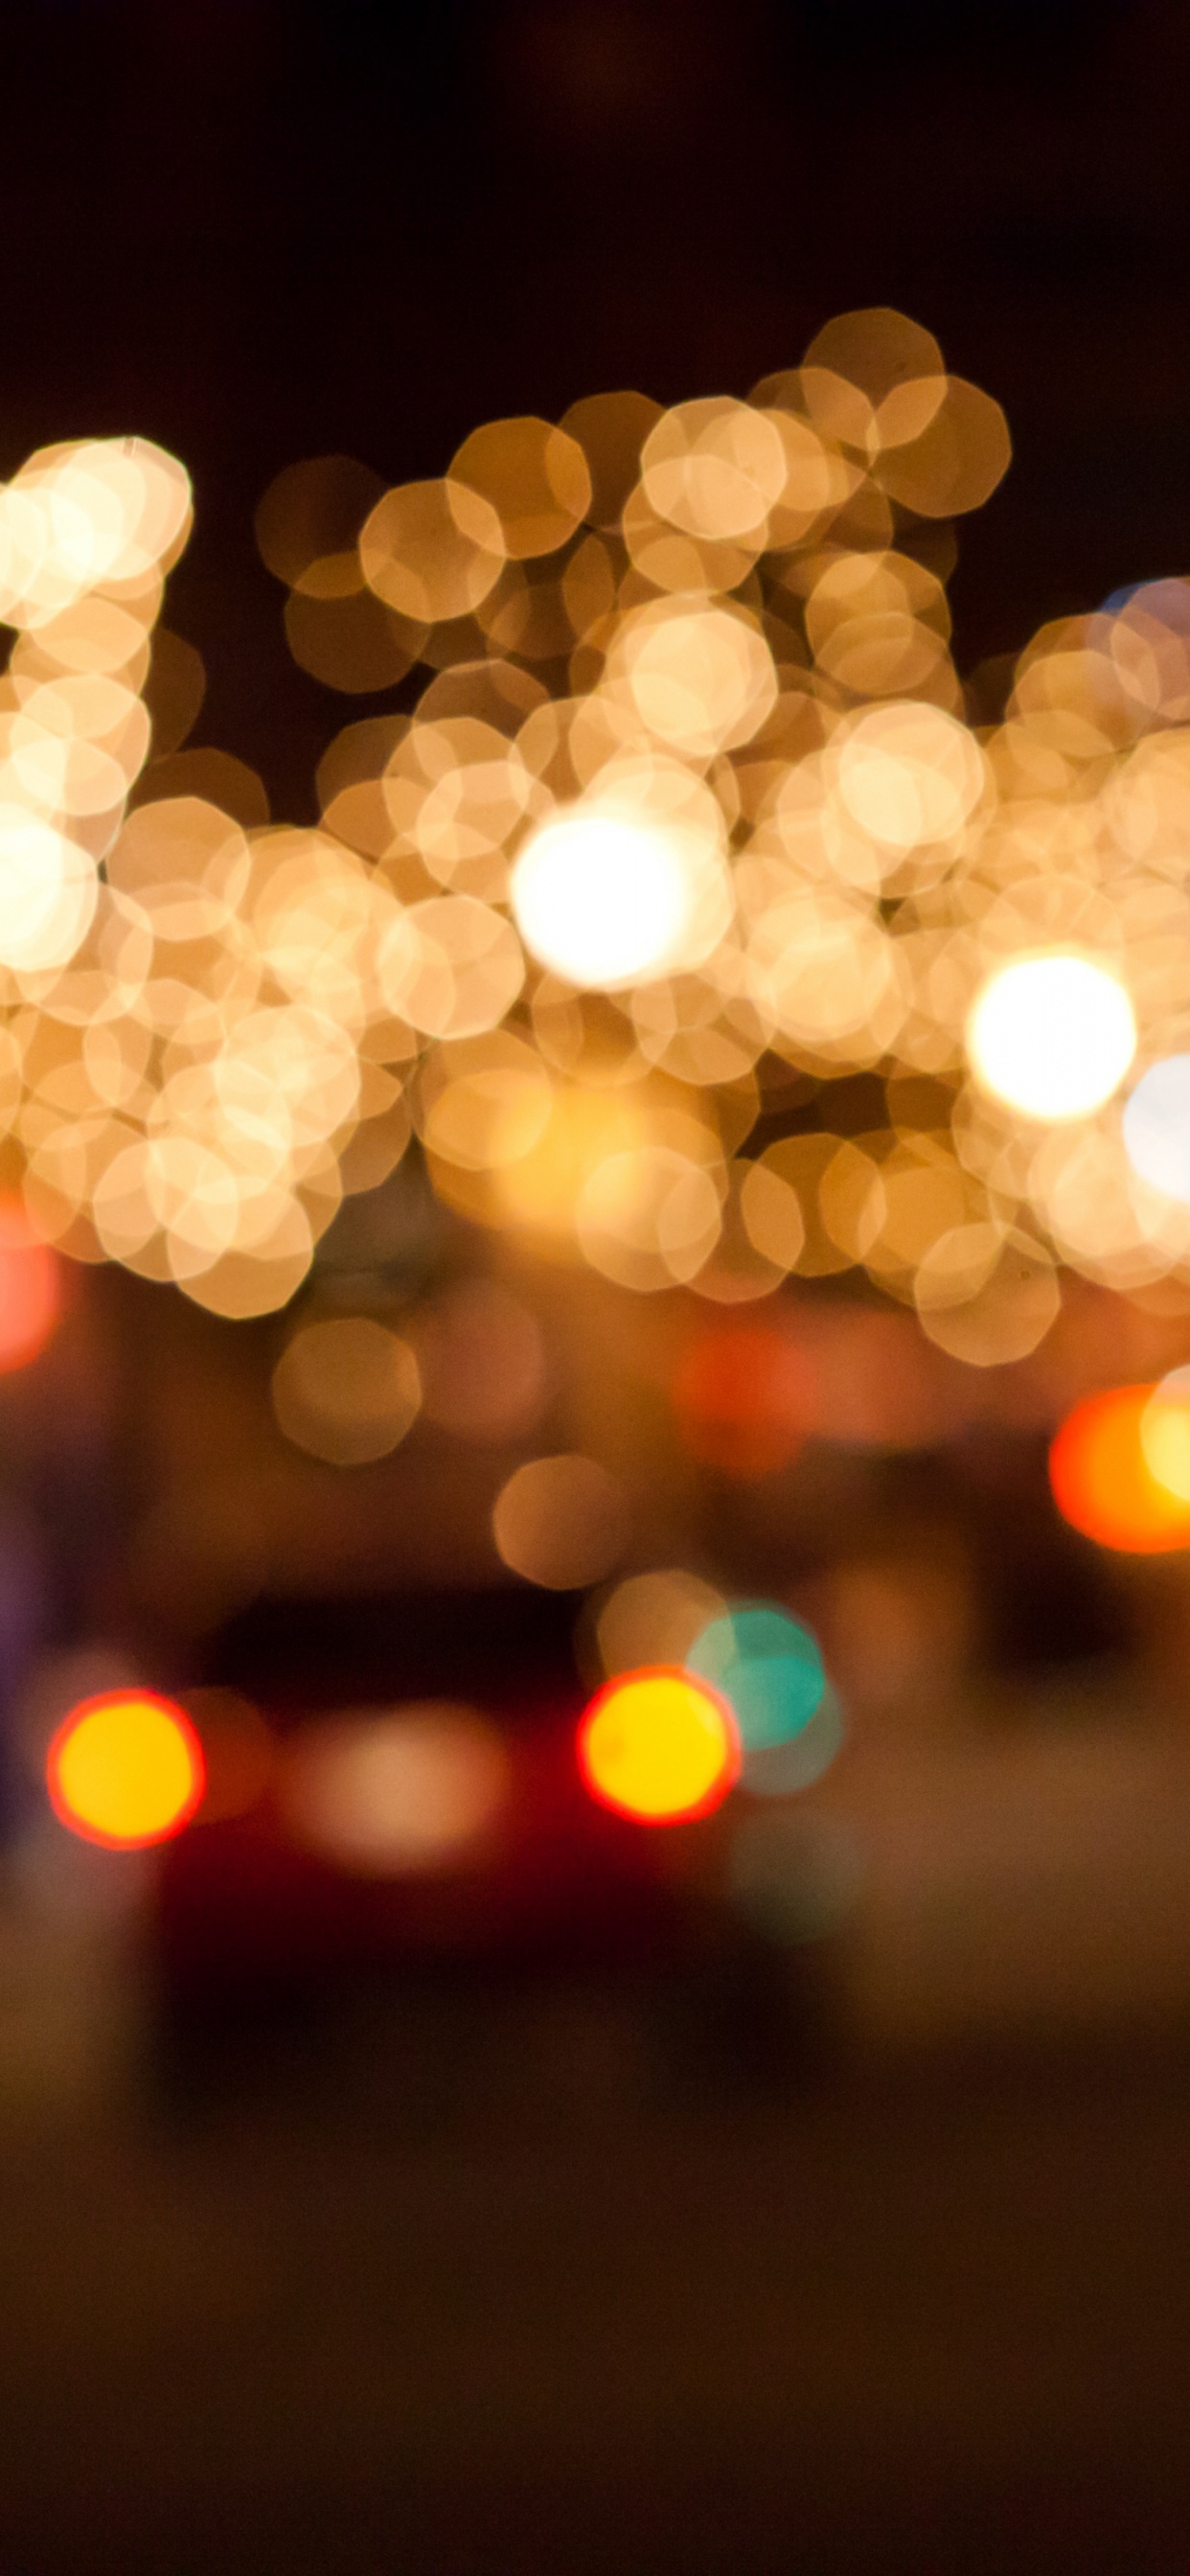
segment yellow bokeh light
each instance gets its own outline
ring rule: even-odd
[[[1130,998],[1117,974],[1085,957],[1067,952],[1012,960],[995,971],[980,991],[967,1022],[967,1049],[976,1078],[987,1091],[1032,1120],[1061,1121],[1086,1117],[1102,1106],[1118,1088],[1136,1052],[1137,1028]]]
[[[1159,1382],[1140,1418],[1140,1437],[1146,1465],[1159,1484],[1180,1501],[1190,1502],[1190,1368],[1180,1366]]]
[[[644,1824],[668,1824],[708,1813],[723,1800],[739,1772],[740,1750],[733,1717],[721,1696],[679,1667],[654,1667],[619,1676],[595,1697],[578,1730],[578,1759],[584,1779],[595,1800]]]
[[[46,1763],[50,1798],[59,1819],[80,1836],[114,1848],[135,1848],[167,1838],[181,1830],[200,1803],[205,1770],[199,1741],[184,1711],[150,1692],[108,1692],[76,1707],[55,1734]]]

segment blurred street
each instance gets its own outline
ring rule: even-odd
[[[901,0],[235,0],[9,0],[0,116],[0,2320],[0,2576],[1185,2576],[1190,2563],[1190,1024],[1190,16],[1172,0]]]
[[[1182,2567],[1190,2485],[1185,2443],[1185,2342],[1190,2331],[1190,2061],[1182,2050],[943,2062],[865,2078],[820,2076],[785,2102],[735,2094],[712,2069],[680,2101],[642,2098],[630,2007],[587,2016],[571,1999],[500,2007],[488,2035],[503,2097],[474,2065],[451,2099],[360,2110],[367,2070],[355,2062],[354,2108],[281,2096],[185,2118],[109,2122],[5,2143],[1,2250],[3,2563],[13,2576],[449,2568],[453,2576],[536,2576],[536,2571],[1172,2570]],[[340,2037],[335,2084],[346,2067],[367,2055],[359,2034]]]

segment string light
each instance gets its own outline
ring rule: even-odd
[[[1190,631],[1184,583],[1152,583],[1092,616],[1051,621],[1021,651],[1001,720],[975,730],[951,655],[945,548],[920,531],[986,502],[1012,453],[1000,406],[953,373],[922,325],[882,308],[839,316],[748,397],[592,395],[555,424],[527,414],[476,426],[440,476],[387,490],[367,465],[336,455],[288,466],[261,500],[256,531],[302,665],[346,696],[413,674],[408,712],[348,724],[319,763],[320,828],[271,823],[261,781],[217,750],[178,753],[203,685],[197,657],[159,626],[166,579],[192,527],[186,468],[145,439],[77,440],[35,452],[0,492],[0,614],[15,632],[0,728],[0,1119],[37,1233],[66,1251],[118,1260],[231,1317],[266,1312],[291,1298],[344,1194],[387,1174],[417,1130],[435,1189],[475,1222],[530,1232],[638,1293],[682,1283],[722,1303],[763,1297],[783,1279],[862,1266],[964,1364],[999,1366],[1037,1346],[1060,1309],[1062,1267],[1124,1289],[1178,1275],[1190,1259],[1190,1197],[1178,1142],[1188,915],[1176,853],[1190,828]],[[820,1131],[749,1145],[739,1086],[767,1113],[787,1067],[810,1089],[862,1070],[945,1086],[925,1127],[906,1116],[857,1140]],[[447,1050],[490,1042],[490,1062],[447,1062]],[[1120,1116],[1113,1103],[1135,1059],[1145,1067]]]

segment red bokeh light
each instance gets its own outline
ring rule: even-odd
[[[683,1444],[692,1457],[741,1478],[759,1477],[788,1465],[800,1448],[807,1426],[811,1400],[810,1375],[806,1360],[780,1328],[760,1320],[712,1325],[699,1332],[682,1357],[673,1381],[672,1397]]]
[[[0,1198],[0,1374],[19,1370],[38,1357],[47,1344],[59,1320],[61,1308],[61,1273],[58,1255],[35,1233],[21,1200],[10,1196]]]

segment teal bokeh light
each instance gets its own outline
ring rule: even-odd
[[[745,1754],[769,1750],[792,1741],[810,1723],[824,1698],[826,1678],[820,1649],[810,1630],[789,1614],[771,1605],[741,1602],[715,1618],[699,1634],[685,1659],[689,1670],[718,1689],[728,1701],[735,1716]]]

